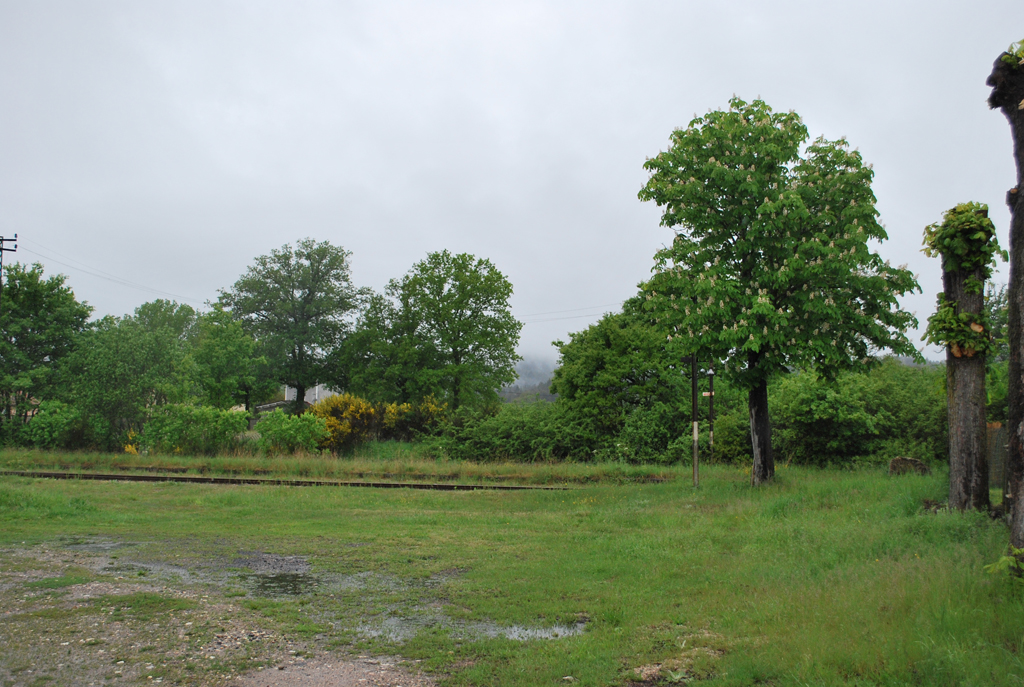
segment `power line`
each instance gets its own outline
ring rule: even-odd
[[[598,317],[603,315],[606,313],[603,312],[599,313],[593,313],[589,314],[572,316],[542,319],[538,320],[524,320],[523,323],[528,324],[559,321],[564,320],[580,319],[587,318]]]
[[[81,267],[67,263],[40,252],[23,247],[23,250],[63,266],[90,276],[131,288],[162,296],[169,297],[203,306],[204,302],[198,298],[188,297],[139,284],[110,274],[91,266]],[[62,256],[69,260],[85,265],[80,261]],[[38,246],[37,242],[31,242]],[[59,255],[56,251],[51,251]]]
[[[577,312],[583,310],[592,310],[597,308],[612,307],[617,307],[622,305],[626,301],[620,301],[615,303],[599,305],[556,311],[552,311],[526,314],[522,317],[531,317],[572,312]]]

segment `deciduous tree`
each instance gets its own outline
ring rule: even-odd
[[[258,344],[251,334],[245,331],[241,322],[237,320],[218,303],[211,312],[199,315],[195,343],[192,354],[196,364],[196,378],[203,391],[204,402],[224,410],[241,403],[250,412],[252,405],[272,396],[279,386],[273,377],[266,357],[259,353]]]
[[[670,148],[645,163],[651,177],[638,196],[664,207],[662,224],[677,230],[670,245],[657,253],[653,277],[643,287],[651,310],[681,348],[708,360],[724,360],[724,372],[747,391],[754,459],[752,481],[755,485],[774,478],[768,405],[767,380],[792,368],[815,368],[827,375],[871,358],[881,348],[901,354],[918,355],[905,333],[917,321],[899,307],[896,297],[919,288],[910,271],[891,266],[868,247],[869,240],[884,240],[887,235],[877,221],[871,170],[844,140],[817,139],[800,155],[808,132],[796,113],[776,113],[762,101],[747,103],[734,97],[728,110],[711,112],[672,134]]]
[[[679,356],[666,349],[665,330],[654,326],[640,312],[639,298],[626,303],[623,313],[609,314],[583,331],[572,333],[568,342],[556,341],[560,357],[551,385],[551,391],[558,395],[558,403],[564,407],[566,416],[597,443],[618,437],[632,413],[649,411],[657,406],[671,408],[676,416],[684,416],[684,399],[689,400],[689,381]],[[681,417],[677,417],[678,422],[668,424],[681,425]]]
[[[1009,242],[1010,266],[1008,304],[1009,353],[1008,406],[1009,450],[1007,467],[1008,473],[1008,490],[1012,497],[1011,544],[1018,549],[1024,548],[1024,40],[1012,45],[996,59],[986,83],[992,88],[988,101],[990,108],[1000,108],[1010,124],[1016,168],[1016,179],[1006,198],[1011,214]]]
[[[945,213],[942,222],[925,228],[925,252],[930,256],[941,256],[944,292],[938,295],[938,311],[929,317],[926,339],[931,343],[945,346],[947,354],[947,400],[949,419],[950,507],[962,510],[968,508],[987,509],[989,504],[988,471],[986,439],[986,356],[993,348],[992,326],[984,306],[984,286],[990,275],[997,254],[1006,257],[999,248],[987,206],[976,203],[959,204]]]
[[[363,298],[364,292],[352,285],[348,259],[351,253],[326,241],[318,242],[307,238],[257,258],[244,275],[228,290],[222,290],[220,301],[260,342],[275,371],[278,381],[296,389],[296,410],[303,410],[305,391],[326,379],[329,353],[340,345]]]
[[[360,333],[346,356],[348,360],[364,360],[371,372],[350,378],[350,389],[378,400],[415,403],[427,395],[434,395],[454,409],[496,402],[498,390],[516,379],[514,365],[520,359],[515,350],[522,325],[512,316],[508,302],[513,290],[512,284],[489,260],[443,251],[429,254],[404,276],[389,283],[385,296],[374,299],[359,328]],[[384,399],[374,395],[375,390],[383,391]]]
[[[41,264],[26,267],[18,262],[6,267],[4,274],[3,299],[0,303],[0,399],[3,403],[0,418],[3,422],[23,421],[36,402],[52,394],[51,384],[55,365],[73,349],[77,336],[85,326],[92,309],[89,305],[76,299],[72,289],[65,285],[65,275],[56,275],[45,278]]]

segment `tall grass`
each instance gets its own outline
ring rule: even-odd
[[[421,444],[389,441],[365,443],[350,456],[303,454],[271,457],[247,454],[213,457],[197,457],[169,454],[136,455],[125,453],[69,452],[28,449],[7,449],[0,451],[0,468],[10,470],[52,470],[94,472],[173,472],[182,474],[375,481],[380,480],[401,480],[475,483],[488,482],[531,485],[580,484],[600,482],[624,483],[673,480],[688,473],[684,466],[638,465],[615,462],[591,463],[554,462],[545,463],[495,462],[484,463],[435,457]]]

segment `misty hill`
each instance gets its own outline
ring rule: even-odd
[[[516,371],[519,377],[515,384],[504,388],[499,393],[502,399],[508,402],[541,400],[552,401],[556,400],[556,395],[550,393],[549,388],[555,367],[554,361],[545,359],[533,358],[525,358],[516,365]]]

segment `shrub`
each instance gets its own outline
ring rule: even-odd
[[[235,446],[235,438],[248,429],[248,413],[219,409],[207,406],[165,405],[153,409],[138,441],[144,449],[166,453],[183,453],[189,455],[214,455],[228,451]]]
[[[668,451],[670,445],[681,442],[692,446],[692,435],[686,431],[688,417],[676,406],[658,402],[647,408],[637,408],[628,414],[618,438],[620,456],[632,462],[662,462],[671,461],[679,451]]]
[[[348,393],[328,397],[318,402],[309,409],[308,413],[324,421],[326,433],[319,443],[319,447],[336,453],[349,450],[355,446],[375,437],[378,412],[371,403]]]
[[[328,435],[326,421],[310,413],[299,415],[288,415],[279,408],[261,417],[257,427],[260,437],[257,443],[259,449],[269,454],[293,453],[299,450],[315,452],[318,446]]]
[[[443,433],[431,443],[434,449],[452,458],[479,461],[543,461],[569,459],[584,460],[593,458],[594,442],[588,438],[585,428],[573,423],[563,407],[556,403],[539,401],[528,403],[513,403],[501,405],[496,412],[475,414],[461,413],[445,425]]]
[[[447,405],[437,403],[433,396],[429,396],[418,404],[402,403],[386,403],[372,404],[366,400],[350,394],[339,394],[325,399],[312,406],[309,412],[325,421],[328,434],[320,443],[321,448],[337,453],[348,452],[360,444],[373,440],[386,440],[409,441],[435,431],[446,415]]]
[[[883,460],[899,455],[908,455],[929,460],[944,459],[946,452],[946,401],[943,387],[944,371],[941,366],[908,366],[891,357],[868,371],[843,374],[831,382],[811,373],[794,374],[777,381],[770,389],[774,444],[777,460],[816,465],[847,463],[860,456]]]
[[[97,427],[78,407],[61,402],[49,400],[41,402],[37,410],[28,423],[21,427],[17,437],[22,444],[49,449],[64,448],[69,449],[86,447],[96,443],[96,437],[102,434],[102,427]]]

